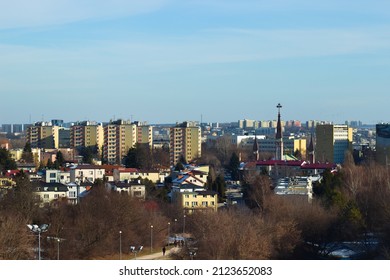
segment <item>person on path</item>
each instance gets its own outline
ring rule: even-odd
[[[165,245],[162,249],[163,256],[165,256],[165,254],[166,250]]]

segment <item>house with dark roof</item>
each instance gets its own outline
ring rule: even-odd
[[[41,207],[49,205],[52,205],[64,200],[67,200],[68,196],[68,188],[66,185],[59,183],[48,183],[40,181],[35,181],[37,182],[33,182],[34,191],[37,198]]]

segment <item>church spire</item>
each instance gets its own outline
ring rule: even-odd
[[[278,117],[277,126],[276,139],[282,139],[282,134],[281,117],[280,110],[282,107],[280,103],[277,105],[278,111]]]
[[[283,138],[281,121],[281,117],[280,110],[282,107],[283,106],[279,103],[277,106],[278,110],[278,114],[277,129],[275,140],[276,150],[276,160],[283,160]]]

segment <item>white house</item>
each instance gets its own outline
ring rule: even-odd
[[[143,199],[147,198],[146,197],[146,190],[145,185],[133,182],[129,183],[119,182],[108,182],[107,184],[106,182],[106,187],[111,190],[116,191],[120,193],[125,193],[129,195],[134,198]]]
[[[56,183],[67,184],[71,182],[70,175],[70,171],[52,170],[46,170],[45,182],[50,183]]]
[[[40,206],[43,206],[50,205],[59,201],[67,199],[68,189],[66,185],[58,183],[54,183],[36,182],[34,186],[35,186],[35,194],[37,198],[38,198],[40,202]]]
[[[102,166],[94,165],[79,165],[70,169],[70,178],[71,182],[75,182],[77,183],[84,182],[88,181],[94,183],[97,179],[104,180],[105,170]]]

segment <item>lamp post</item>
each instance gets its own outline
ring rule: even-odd
[[[153,250],[153,225],[150,226],[151,232],[151,236],[150,234],[151,238],[150,243],[151,241],[150,247],[150,251],[152,254]]]
[[[50,240],[54,240],[57,244],[57,260],[61,259],[60,258],[60,243],[65,240],[65,239],[57,237],[48,236],[47,239]]]
[[[130,251],[134,253],[135,257],[135,261],[137,258],[137,253],[141,252],[143,248],[143,246],[139,246],[136,250],[136,247],[134,246],[130,246]]]
[[[167,242],[169,246],[170,234],[170,222],[168,222],[168,237]]]
[[[175,217],[174,222],[175,222],[174,229],[175,234],[177,231],[177,226],[176,228],[177,223],[177,219]]]
[[[186,215],[184,215],[183,218],[183,235],[184,235],[185,231],[185,221]],[[183,236],[183,237],[184,237],[184,236]]]
[[[120,261],[122,258],[122,243],[121,238],[122,240],[121,235],[122,235],[122,231],[119,231],[119,242],[120,256]]]
[[[59,255],[60,257],[59,251],[60,253],[60,240],[61,239],[57,238],[57,260],[61,259],[60,258]]]
[[[41,233],[45,232],[48,230],[49,226],[48,224],[43,224],[39,226],[35,224],[27,224],[27,226],[33,233],[38,234],[38,260],[41,260]]]

